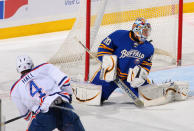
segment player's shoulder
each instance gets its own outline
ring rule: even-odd
[[[47,63],[43,63],[39,65],[38,65],[32,69],[32,71],[36,70],[42,67],[50,66],[52,64]]]
[[[45,71],[43,70],[49,68],[54,65],[47,63],[43,63],[39,65],[33,68],[32,69],[31,71],[20,78],[13,84],[10,91],[10,95],[11,95],[14,88],[18,86],[22,86],[21,85],[22,82],[21,82],[24,77],[30,73],[37,72]]]
[[[112,39],[114,39],[114,38],[118,40],[119,39],[123,37],[124,36],[128,37],[129,35],[129,31],[127,30],[117,30],[115,31],[108,36]]]
[[[149,48],[150,51],[151,49],[154,53],[154,47],[152,43],[152,41],[145,41],[145,43],[144,43],[147,48]]]
[[[20,79],[18,80],[12,85],[10,91],[10,97],[11,95],[12,94],[14,93],[12,93],[14,88],[17,86],[21,79]]]
[[[111,34],[122,35],[127,33],[128,35],[129,31],[127,30],[117,30],[115,31]]]

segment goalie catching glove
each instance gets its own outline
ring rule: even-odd
[[[148,73],[145,69],[140,66],[136,66],[133,68],[129,68],[128,76],[127,78],[127,82],[129,82],[132,87],[136,88],[141,86],[142,85],[143,85],[147,78],[148,74]]]
[[[117,56],[115,55],[104,55],[102,61],[101,71],[100,75],[100,79],[103,80],[108,81],[106,82],[114,81],[116,79],[117,71],[116,73],[117,65]]]

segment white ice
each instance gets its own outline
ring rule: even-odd
[[[177,102],[171,103],[166,105],[151,107],[140,109],[133,105],[128,102],[128,97],[124,95],[119,91],[113,93],[109,100],[106,102],[104,106],[89,106],[78,104],[73,104],[82,121],[84,126],[87,131],[129,131],[127,130],[136,131],[194,131],[194,98],[193,94],[194,88],[194,42],[193,44],[194,39],[193,35],[194,31],[194,13],[189,14],[184,14],[183,25],[183,67],[172,67],[168,69],[158,70],[152,70],[149,77],[156,82],[163,82],[167,80],[181,80],[189,82],[190,88],[190,96],[187,101]],[[3,103],[2,106],[2,116],[7,120],[19,116],[19,113],[15,106],[10,99],[9,95],[9,91],[12,85],[19,77],[15,69],[15,60],[16,56],[23,54],[27,54],[31,56],[36,65],[44,62],[48,60],[57,50],[64,40],[68,32],[56,32],[58,33],[53,33],[41,35],[25,37],[3,40],[0,41],[0,62],[1,60],[0,69],[0,97]],[[6,131],[23,131],[27,129],[28,124],[22,119],[13,122],[6,125]]]

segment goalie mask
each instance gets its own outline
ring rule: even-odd
[[[132,30],[142,43],[143,42],[149,37],[147,36],[150,36],[151,31],[151,27],[150,23],[147,22],[146,19],[142,18],[137,18],[134,23],[132,27]]]
[[[21,55],[23,56],[18,56],[16,60],[16,68],[19,73],[20,73],[26,70],[32,69],[34,66],[34,65],[31,58],[30,57],[26,55]]]

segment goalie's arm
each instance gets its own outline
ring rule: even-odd
[[[154,51],[150,53],[149,57],[146,58],[140,65],[141,67],[145,69],[148,73],[148,75],[150,71],[152,66],[152,60],[154,52]]]
[[[113,41],[114,35],[116,33],[113,33],[111,34],[102,41],[98,48],[98,51],[97,56],[100,61],[102,61],[102,57],[106,54],[110,55],[114,54],[114,53],[116,46],[115,46]]]
[[[152,66],[152,63],[153,51],[150,56],[143,61],[140,65],[141,69],[142,67],[142,73],[143,71],[142,75],[144,76],[141,76],[145,79],[147,80],[144,80],[148,82],[146,83],[150,83],[150,81],[147,77],[150,71]],[[145,83],[144,81],[143,85]]]
[[[146,61],[144,61],[139,65],[149,73],[151,69],[152,65],[152,62],[148,61],[144,60]]]

